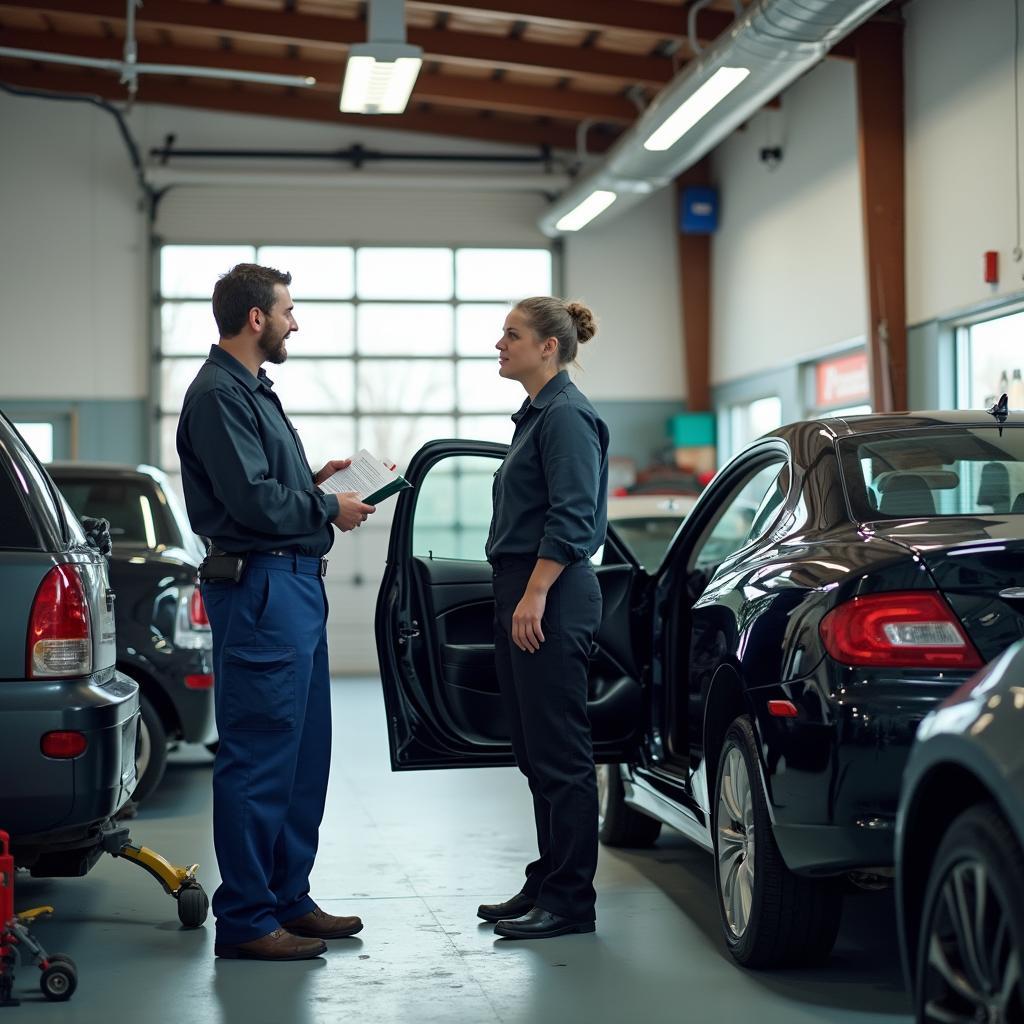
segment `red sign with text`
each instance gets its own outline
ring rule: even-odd
[[[816,404],[820,409],[841,404],[855,404],[868,401],[870,394],[867,353],[863,352],[818,362],[816,368]]]

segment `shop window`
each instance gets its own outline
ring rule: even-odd
[[[40,462],[47,463],[54,461],[54,424],[46,422],[15,422],[14,425]]]
[[[1003,393],[1008,393],[1010,409],[1024,410],[1024,311],[1009,314],[960,328],[957,337],[958,377],[957,404],[960,409],[989,409]]]
[[[728,457],[736,454],[756,439],[782,425],[782,404],[779,396],[769,396],[746,403],[732,405],[727,409],[726,425],[728,451],[724,454]]]

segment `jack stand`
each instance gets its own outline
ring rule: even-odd
[[[13,910],[14,890],[14,860],[9,851],[9,835],[0,829],[0,1007],[19,1006],[19,1001],[13,998],[14,967],[17,961],[17,947],[22,946],[31,953],[41,971],[40,988],[45,998],[52,1001],[64,1001],[69,1000],[77,985],[77,970],[71,958],[63,954],[49,955],[30,933],[28,925],[34,921],[53,914],[53,907],[43,906],[17,914]]]
[[[184,867],[175,866],[155,852],[145,847],[137,847],[131,843],[129,829],[122,825],[112,824],[102,832],[103,850],[116,858],[122,858],[141,867],[159,882],[167,894],[176,898],[179,920],[185,928],[196,928],[202,925],[208,916],[209,902],[208,897],[196,877],[199,865],[195,864]]]

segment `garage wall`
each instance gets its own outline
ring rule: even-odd
[[[715,151],[712,175],[721,195],[721,225],[713,241],[712,384],[745,379],[863,335],[866,316],[856,146],[856,115],[853,66],[847,62],[825,61],[783,94],[781,110],[764,110]],[[761,147],[782,146],[783,159],[773,171],[758,158]]]

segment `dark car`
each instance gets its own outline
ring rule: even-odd
[[[8,419],[0,412],[0,584],[3,612],[0,616],[0,828],[10,833],[16,862],[41,875],[76,875],[85,873],[100,853],[100,831],[127,801],[136,783],[135,749],[138,718],[138,686],[116,669],[114,603],[104,556],[87,542],[86,534],[50,478]]]
[[[48,469],[77,515],[108,519],[113,547],[110,563],[110,582],[117,596],[117,667],[140,685],[141,719],[139,745],[138,786],[133,797],[140,802],[156,788],[165,772],[168,744],[179,741],[211,744],[216,737],[213,715],[212,638],[195,577],[204,555],[202,544],[189,527],[187,517],[166,475],[154,467],[55,462]]]
[[[897,900],[904,965],[919,1022],[978,1021],[1008,1023],[1024,1021],[1024,787],[1024,644],[1017,643],[959,690],[922,723],[907,766],[897,828]],[[1024,590],[1018,589],[1007,599],[1024,601]]]
[[[1006,588],[1024,586],[1024,428],[978,413],[926,413],[810,421],[783,428],[757,441],[723,468],[691,510],[656,573],[643,571],[611,527],[598,575],[605,613],[592,656],[589,706],[599,778],[602,840],[613,845],[652,843],[665,822],[714,853],[720,915],[727,948],[738,962],[755,967],[827,958],[837,932],[848,880],[874,885],[892,875],[899,782],[919,720],[983,664],[1024,635],[1024,618]],[[503,446],[445,440],[421,448],[405,475],[416,488],[400,495],[377,610],[377,638],[394,770],[512,764],[512,757],[493,665],[491,575],[482,553],[490,511],[489,484]]]

